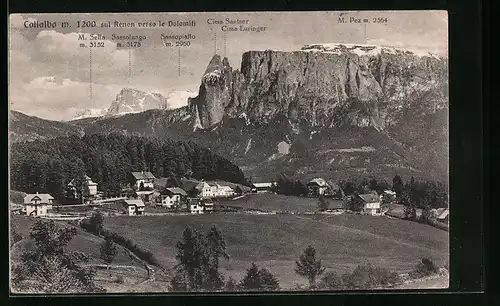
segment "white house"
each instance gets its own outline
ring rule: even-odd
[[[127,214],[130,216],[137,215],[141,215],[144,213],[145,205],[143,201],[141,200],[124,200],[124,206],[125,206],[127,210]]]
[[[176,206],[180,206],[182,198],[187,196],[187,194],[183,189],[176,187],[172,187],[170,188],[166,188],[165,193],[161,195],[161,206],[168,208],[171,208]]]
[[[307,186],[311,194],[319,196],[319,195],[323,195],[329,187],[328,183],[323,179],[321,178],[315,178],[313,179],[307,183]]]
[[[38,192],[35,194],[29,194],[24,197],[24,203],[26,215],[31,216],[42,216],[47,215],[47,211],[51,209],[53,202],[54,198],[49,194],[39,194]]]
[[[146,172],[142,171],[143,172],[131,172],[132,177],[133,179],[133,183],[137,188],[139,190],[141,186],[141,183],[144,187],[145,188],[149,188],[153,189],[154,187],[155,176],[150,172]]]
[[[362,205],[362,212],[365,214],[376,216],[381,214],[380,203],[380,199],[377,195],[373,194],[362,194],[358,195],[358,199],[360,199],[359,203]]]
[[[190,210],[191,214],[203,214],[204,210],[204,209],[203,205],[200,202],[194,201],[190,203]]]
[[[97,197],[98,191],[98,184],[92,181],[92,180],[89,176],[85,175],[85,180],[83,188],[85,188],[84,193],[85,197],[88,199],[93,199]],[[66,197],[72,199],[80,199],[80,195],[82,191],[76,186],[75,179],[73,179],[68,183],[66,191]]]
[[[212,212],[214,209],[214,203],[209,199],[205,200],[202,201],[202,202],[204,210],[204,212]]]
[[[230,187],[219,183],[214,181],[202,181],[194,188],[198,191],[198,196],[202,198],[210,198],[225,197],[229,197],[235,195],[235,191]]]
[[[443,222],[448,222],[449,218],[449,209],[447,208],[443,208],[445,209],[439,209],[439,212],[436,217],[437,220]]]
[[[225,185],[221,185],[220,183],[216,182],[211,182],[209,183],[212,187],[215,186],[215,191],[216,197],[230,197],[235,195],[235,191],[230,187]]]

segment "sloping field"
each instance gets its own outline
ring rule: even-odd
[[[259,266],[266,267],[277,276],[282,287],[290,288],[297,284],[304,284],[305,280],[294,274],[294,263],[304,248],[310,244],[316,248],[318,257],[322,259],[325,266],[339,273],[350,271],[360,264],[371,264],[385,267],[398,272],[408,272],[424,257],[431,257],[438,265],[448,259],[448,233],[423,224],[401,220],[378,217],[351,215],[313,217],[290,215],[204,214],[206,215],[173,216],[149,216],[135,217],[123,216],[104,219],[106,228],[131,239],[139,246],[152,252],[162,265],[169,270],[175,263],[175,243],[181,238],[184,228],[191,225],[205,233],[213,224],[220,229],[225,238],[231,260],[221,264],[223,271],[239,280],[253,261]]]
[[[92,262],[101,264],[103,263],[100,257],[100,245],[103,241],[103,239],[86,232],[84,230],[77,228],[78,232],[76,236],[69,242],[67,249],[70,251],[74,251],[83,252],[93,257]],[[23,216],[13,215],[11,218],[11,222],[18,232],[22,235],[23,239],[12,252],[12,259],[17,259],[20,254],[21,248],[25,246],[28,242],[30,228],[36,219]],[[131,265],[140,266],[140,263],[136,260],[130,257],[128,253],[121,247],[117,245],[117,253],[113,263],[117,265]],[[66,222],[59,222],[55,222],[62,227],[69,226]]]
[[[288,196],[270,193],[262,193],[258,194],[250,194],[236,200],[219,200],[218,204],[226,206],[236,206],[246,208],[251,208],[269,211],[292,211],[297,212],[314,211],[318,210],[318,199],[316,198]]]

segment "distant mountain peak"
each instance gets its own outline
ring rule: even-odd
[[[158,93],[149,93],[136,89],[125,87],[117,95],[115,99],[111,104],[106,113],[107,116],[113,116],[125,114],[130,113],[135,113],[144,111],[152,109],[166,109],[168,106],[167,102],[167,98]]]
[[[389,54],[411,54],[417,56],[424,57],[424,56],[436,58],[441,57],[436,54],[426,51],[414,48],[408,48],[396,46],[392,46],[372,44],[363,44],[341,43],[320,43],[318,44],[309,44],[302,47],[300,51],[312,51],[337,54],[338,55],[345,53],[353,53],[359,56],[364,56],[362,55],[370,56],[377,55],[382,53]]]

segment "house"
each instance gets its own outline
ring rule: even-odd
[[[437,214],[436,219],[437,220],[441,222],[448,222],[449,220],[449,210],[448,208],[444,208]]]
[[[68,184],[66,188],[66,199],[76,201],[83,200],[84,202],[93,200],[97,198],[99,193],[98,192],[98,184],[92,181],[92,180],[89,176],[85,175],[85,181],[83,182],[84,186],[78,186],[77,185],[76,179],[72,179]],[[82,196],[82,190],[83,192],[83,199]],[[83,187],[83,191],[81,188]]]
[[[192,214],[203,214],[204,210],[203,202],[199,199],[190,199],[189,202],[189,210],[191,213]]]
[[[138,189],[136,190],[141,190],[141,186],[147,189],[153,189],[154,187],[155,177],[151,172],[147,172],[141,171],[143,172],[131,172],[132,179],[131,180],[132,185],[133,185]]]
[[[364,214],[373,215],[373,216],[381,214],[380,203],[380,197],[373,193],[368,194],[359,194],[353,197],[351,201],[351,210],[356,211],[360,211]]]
[[[182,189],[177,187],[172,187],[170,188],[166,188],[162,195],[161,196],[161,203],[160,205],[167,208],[179,207],[181,204],[182,200],[186,198],[187,197],[187,193]]]
[[[230,197],[235,195],[234,190],[230,187],[225,185],[221,185],[220,183],[213,181],[204,181],[202,180],[194,187],[196,195],[201,198],[207,198]]]
[[[229,186],[221,182],[213,181],[207,181],[206,183],[211,187],[215,195],[214,197],[222,197],[224,198],[233,196],[236,194],[234,190]]]
[[[129,216],[137,215],[141,215],[144,213],[145,205],[143,201],[141,200],[124,200],[124,202],[123,203],[126,208],[126,211]]]
[[[53,202],[54,198],[49,194],[39,194],[38,192],[35,194],[29,194],[24,197],[24,204],[26,215],[31,216],[43,216],[47,215],[47,211],[51,209]]]
[[[311,195],[316,196],[323,195],[328,190],[329,186],[327,182],[324,179],[320,178],[315,178],[313,179],[307,183],[307,186]]]
[[[276,183],[274,182],[264,182],[260,183],[253,183],[252,191],[256,193],[259,193],[272,192],[274,187],[276,186]]]
[[[214,204],[211,199],[206,199],[201,201],[204,209],[204,212],[213,212],[214,208]]]

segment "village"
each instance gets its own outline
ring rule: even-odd
[[[253,183],[249,186],[222,181],[200,180],[184,177],[179,180],[171,178],[156,178],[149,170],[139,172],[131,172],[128,185],[123,188],[119,197],[105,198],[95,182],[86,174],[83,183],[78,183],[73,180],[66,186],[66,198],[64,203],[56,203],[53,196],[42,191],[32,194],[27,194],[24,198],[23,205],[11,204],[11,211],[16,214],[59,220],[80,220],[88,216],[93,210],[100,209],[109,216],[122,215],[130,216],[184,214],[201,214],[233,211],[232,206],[240,208],[240,212],[255,213],[298,213],[294,212],[275,210],[261,210],[250,207],[241,207],[242,198],[256,196],[266,193],[275,195],[277,188],[277,182],[265,182]],[[397,203],[396,192],[389,190],[384,190],[379,193],[373,191],[364,194],[346,195],[339,185],[321,178],[313,178],[306,185],[308,198],[318,198],[318,202],[326,203],[322,209],[320,205],[310,207],[304,214],[333,214],[354,213],[375,216],[386,216],[390,218],[402,218],[402,208]],[[435,220],[447,225],[449,211],[446,207],[432,210]],[[240,205],[231,205],[232,201]]]

